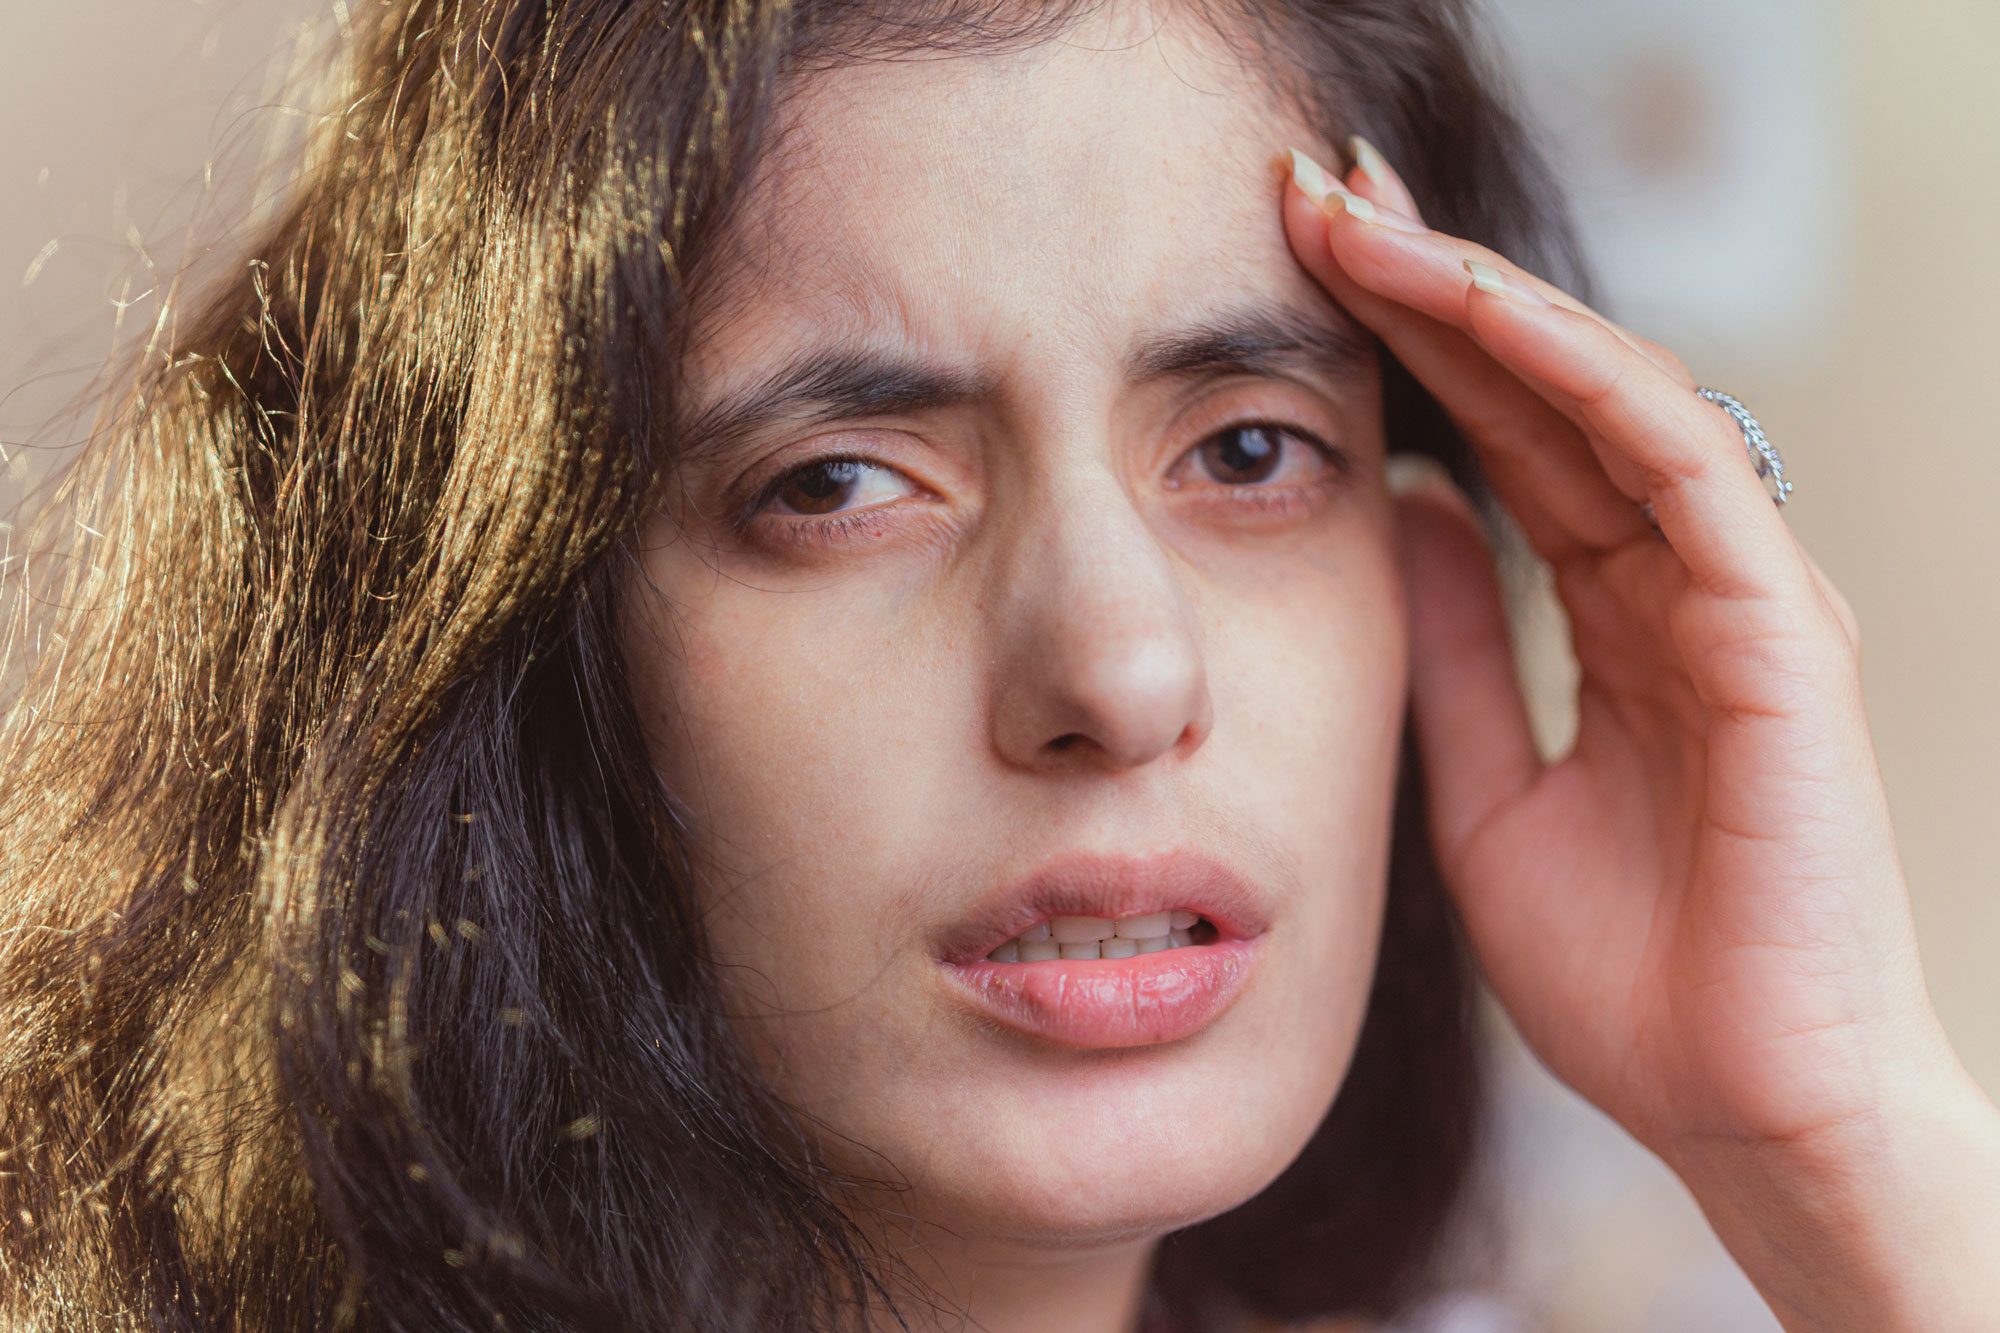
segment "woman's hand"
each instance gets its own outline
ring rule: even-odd
[[[1679,1171],[1777,1313],[1795,1327],[1969,1327],[2000,1312],[2000,1115],[1963,1070],[1935,1018],[1920,971],[1907,893],[1863,708],[1855,615],[1795,537],[1755,471],[1737,426],[1670,352],[1613,324],[1484,247],[1426,229],[1404,183],[1369,149],[1363,167],[1339,179],[1304,161],[1285,190],[1284,224],[1299,261],[1427,387],[1472,443],[1496,492],[1555,575],[1581,673],[1576,744],[1554,764],[1539,758],[1517,681],[1492,560],[1466,499],[1448,484],[1419,487],[1397,501],[1411,613],[1412,699],[1437,854],[1484,973],[1531,1047],[1551,1069]],[[1508,295],[1470,280],[1466,260],[1490,267]],[[1926,1257],[1916,1237],[1950,1248]],[[1650,499],[1660,531],[1639,510]]]

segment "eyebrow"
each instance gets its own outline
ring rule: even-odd
[[[762,380],[694,414],[678,432],[681,464],[698,467],[731,453],[763,427],[791,418],[823,423],[869,416],[945,409],[998,399],[1002,383],[994,371],[969,369],[910,351],[891,351],[843,342],[810,348],[787,361]],[[1132,384],[1232,374],[1272,377],[1321,374],[1342,382],[1364,371],[1373,358],[1374,338],[1342,312],[1332,309],[1310,312],[1280,301],[1238,306],[1183,326],[1144,333],[1129,350],[1121,371]]]

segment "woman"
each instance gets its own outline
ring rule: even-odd
[[[20,534],[24,666],[5,774],[4,1294],[9,1327],[1302,1329],[1391,1317],[1424,1293],[1475,1148],[1481,1082],[1469,1002],[1474,958],[1541,1058],[1675,1168],[1789,1328],[1971,1327],[1986,1315],[1999,1245],[2000,1117],[1958,1064],[1927,1003],[1859,696],[1854,617],[1770,504],[1737,430],[1669,352],[1596,317],[1549,174],[1505,106],[1456,0],[1254,6],[397,0],[356,13],[346,86],[252,263],[155,340],[86,459]],[[1585,676],[1575,749],[1546,765],[1530,744],[1483,532],[1508,515],[1555,569]],[[1389,454],[1431,458],[1457,481],[1389,492]],[[1356,167],[1320,168],[1355,131]]]

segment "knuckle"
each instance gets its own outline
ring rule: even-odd
[[[1799,552],[1823,605],[1830,614],[1851,652],[1858,655],[1861,641],[1861,629],[1858,616],[1846,596],[1804,548],[1800,545]]]
[[[1349,280],[1372,292],[1393,282],[1399,268],[1395,260],[1380,253],[1376,249],[1364,246],[1354,246],[1340,252],[1335,258],[1334,267],[1343,271]]]
[[[1653,340],[1633,333],[1632,338],[1637,346],[1666,373],[1690,390],[1698,386],[1692,373],[1681,358],[1669,348]]]
[[[1827,583],[1825,589],[1828,602],[1852,651],[1858,655],[1861,645],[1861,628],[1859,620],[1850,603],[1831,583]]]
[[[1576,401],[1585,409],[1596,411],[1603,409],[1624,390],[1629,378],[1630,364],[1625,358],[1613,355],[1600,355],[1593,358],[1591,366],[1584,374],[1576,387]]]

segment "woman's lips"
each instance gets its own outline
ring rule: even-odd
[[[947,978],[976,1004],[1007,1025],[1069,1046],[1100,1049],[1164,1043],[1190,1035],[1218,1018],[1236,1000],[1259,953],[1261,935],[1164,950],[1121,959],[940,962]]]

